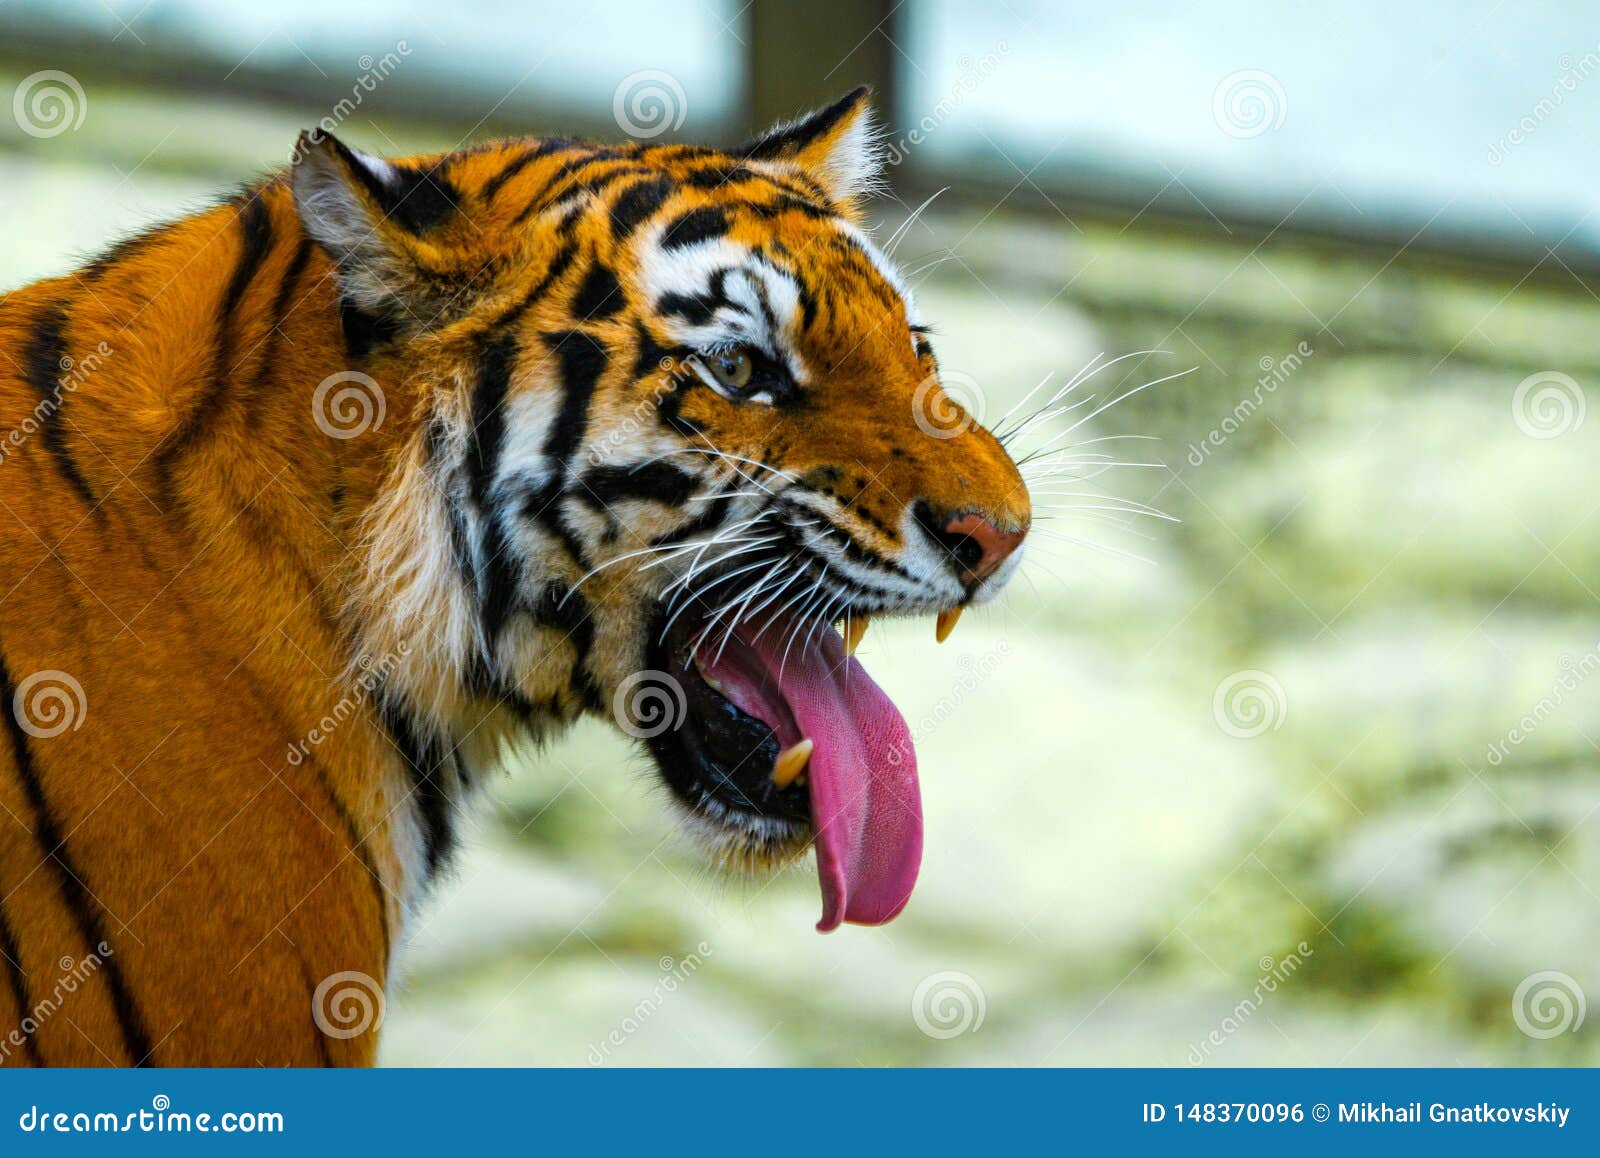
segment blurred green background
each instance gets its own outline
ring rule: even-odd
[[[106,243],[285,161],[297,131],[330,116],[350,143],[393,154],[505,133],[554,131],[724,141],[870,80],[889,128],[892,192],[873,207],[880,239],[942,189],[897,244],[958,393],[992,423],[1044,380],[1037,402],[1090,366],[1106,366],[1022,442],[1093,457],[1041,489],[1029,564],[1008,595],[935,649],[931,622],[874,625],[860,653],[918,734],[929,844],[919,893],[895,925],[819,937],[811,866],[757,883],[718,879],[676,835],[643,760],[604,726],[586,725],[504,781],[455,877],[427,906],[386,1013],[388,1064],[1573,1064],[1600,1060],[1600,862],[1599,419],[1586,422],[1586,390],[1599,379],[1599,24],[1582,3],[1500,7],[1473,0],[1432,16],[1371,0],[1340,6],[1156,3],[1129,14],[1087,4],[824,3],[488,4],[10,0],[0,13],[0,289],[63,271]],[[1130,499],[1181,521],[1127,515]]]

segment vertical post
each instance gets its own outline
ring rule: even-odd
[[[827,103],[860,84],[869,84],[875,89],[877,107],[886,118],[893,114],[896,52],[894,44],[902,0],[829,0],[807,3],[796,0],[752,0],[745,13],[746,69],[745,131],[749,133]]]

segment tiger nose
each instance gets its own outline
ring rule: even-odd
[[[1011,556],[1024,539],[1028,529],[1007,530],[998,526],[988,517],[976,512],[964,512],[946,517],[929,528],[933,536],[948,553],[951,564],[964,582],[974,585],[988,578]]]

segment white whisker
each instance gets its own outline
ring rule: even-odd
[[[893,257],[899,245],[914,224],[918,221],[925,210],[949,188],[944,187],[935,191],[920,204],[895,231],[881,247],[886,256]]]

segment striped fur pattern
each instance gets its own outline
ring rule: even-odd
[[[963,596],[918,521],[919,503],[1025,526],[1028,498],[1005,451],[981,428],[929,439],[913,420],[937,368],[909,289],[856,222],[873,172],[868,104],[861,92],[738,150],[526,138],[391,162],[358,153],[328,135],[303,137],[292,168],[214,207],[129,240],[80,270],[0,297],[0,604],[0,1035],[0,1061],[11,1064],[367,1064],[375,1057],[377,1024],[328,1032],[327,979],[364,976],[381,1002],[409,916],[451,857],[469,797],[514,745],[551,735],[587,712],[610,719],[618,688],[645,665],[651,627],[675,597],[733,569],[734,551],[782,552],[788,569],[729,579],[706,598],[744,596],[758,577],[824,628],[842,612],[921,612]],[[755,350],[776,375],[770,398],[732,400],[709,385],[696,359],[731,347]],[[59,1003],[61,976],[83,974]]]

